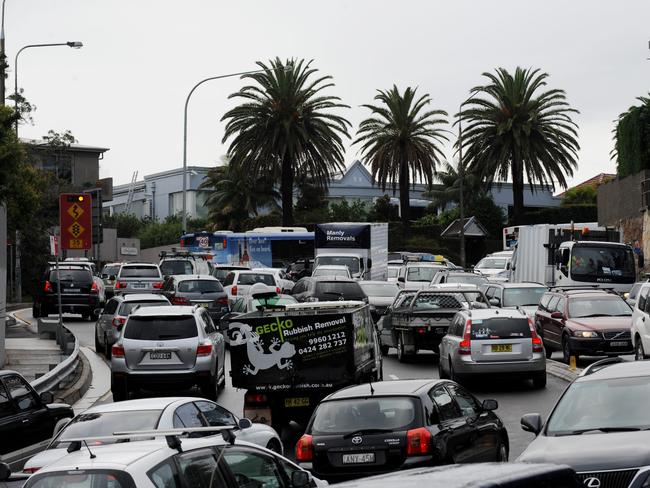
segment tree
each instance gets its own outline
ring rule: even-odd
[[[380,183],[383,192],[390,183],[394,192],[398,184],[402,222],[408,226],[410,213],[409,196],[409,188],[412,176],[429,184],[432,182],[436,167],[442,157],[441,142],[447,139],[440,126],[447,123],[446,118],[447,113],[441,110],[425,110],[432,101],[427,93],[416,99],[416,89],[407,87],[402,95],[395,85],[388,91],[379,90],[375,98],[382,105],[362,105],[371,111],[372,116],[361,121],[354,144],[361,144],[362,160],[371,166],[372,176]]]
[[[524,210],[524,176],[531,185],[537,183],[554,187],[554,179],[563,188],[567,187],[565,175],[572,175],[577,163],[577,126],[571,118],[571,114],[579,112],[568,105],[563,89],[544,89],[548,75],[537,69],[523,69],[518,67],[513,77],[505,68],[497,68],[496,74],[483,73],[490,83],[472,88],[470,97],[459,114],[467,126],[463,129],[462,146],[464,152],[464,164],[469,171],[476,171],[479,176],[490,184],[496,179],[505,180],[510,176],[513,183],[513,221],[521,224]]]
[[[641,170],[650,168],[650,97],[640,97],[636,99],[641,102],[640,106],[632,106],[625,112],[619,115],[614,132],[615,147],[612,152],[612,157],[617,159],[617,173],[620,178],[636,173]]]
[[[562,206],[585,204],[597,205],[597,189],[596,185],[589,185],[587,186],[578,187],[567,190],[562,197]]]
[[[386,222],[397,221],[399,217],[398,216],[397,206],[391,204],[391,200],[390,196],[385,194],[375,200],[374,204],[368,216],[368,221],[379,222]]]
[[[433,206],[444,210],[450,204],[459,202],[460,196],[460,185],[462,179],[463,185],[464,205],[470,207],[476,199],[481,198],[487,194],[487,189],[485,184],[481,178],[475,173],[465,171],[462,178],[455,167],[447,162],[444,163],[444,171],[436,173],[435,178],[439,181],[440,185],[434,186],[432,184],[423,196],[433,199]]]
[[[25,159],[26,155],[23,147],[20,143],[13,128],[17,116],[10,108],[3,106],[0,109],[0,201],[4,202],[13,196],[12,192],[8,191],[10,180],[15,176],[17,171],[22,165]]]
[[[333,86],[330,76],[317,76],[317,70],[304,60],[283,62],[278,58],[267,63],[256,63],[265,71],[242,76],[253,81],[257,84],[246,86],[229,97],[243,100],[242,104],[227,112],[221,120],[227,120],[223,142],[232,139],[228,151],[233,164],[242,167],[244,172],[254,178],[272,175],[279,175],[282,207],[283,225],[294,225],[293,206],[294,183],[296,175],[307,174],[319,188],[327,188],[332,172],[342,168],[344,161],[343,137],[348,137],[349,121],[333,112],[349,106],[341,104],[339,97],[323,94],[324,90]]]
[[[258,210],[262,207],[273,209],[277,208],[276,198],[277,194],[273,188],[273,178],[267,175],[256,178],[246,172],[244,168],[229,160],[225,165],[212,168],[206,175],[199,188],[210,192],[206,202],[209,211],[208,218],[217,228],[235,230],[241,230],[244,220],[258,215]]]
[[[104,216],[103,219],[102,224],[104,228],[116,228],[118,238],[131,238],[136,237],[138,233],[146,223],[144,222],[133,214],[127,214],[122,213],[109,216]]]
[[[330,217],[332,221],[345,222],[363,222],[367,221],[368,213],[366,209],[366,205],[363,201],[357,200],[354,201],[350,204],[344,196],[339,202],[330,203],[329,210]]]

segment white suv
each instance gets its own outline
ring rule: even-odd
[[[631,336],[635,351],[635,360],[641,360],[650,358],[650,283],[644,283],[641,287],[638,293],[636,302],[633,309],[631,324]]]

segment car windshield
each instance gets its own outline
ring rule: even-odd
[[[96,437],[111,436],[114,432],[121,431],[152,430],[157,427],[162,410],[138,410],[125,412],[124,411],[108,412],[82,413],[73,418],[52,444],[51,448],[66,448],[69,443],[65,440],[87,437]],[[107,444],[117,442],[110,440],[90,442],[90,445]]]
[[[368,296],[377,297],[393,297],[400,291],[399,287],[395,284],[390,283],[380,284],[368,284],[361,282],[360,285],[362,289]]]
[[[530,326],[527,318],[511,318],[505,317],[503,318],[494,318],[479,320],[473,318],[471,328],[471,340],[477,340],[506,339],[531,338],[531,333]]]
[[[396,397],[357,398],[325,402],[320,404],[315,414],[310,433],[315,435],[324,434],[351,434],[368,430],[379,430],[395,431],[408,430],[418,419],[418,413],[422,407],[416,405],[416,399],[408,397]]]
[[[463,298],[461,297],[457,297],[451,294],[440,294],[426,293],[424,294],[419,294],[416,298],[413,304],[413,309],[424,310],[449,309],[459,309],[464,308],[458,298]]]
[[[549,420],[546,434],[551,436],[596,431],[635,429],[650,429],[650,409],[644,407],[650,403],[650,376],[635,376],[625,378],[616,378],[588,381],[578,381],[573,383],[562,397],[552,414]]]
[[[348,268],[321,268],[314,269],[312,276],[316,277],[319,276],[328,276],[347,277],[351,277],[347,269]]]
[[[603,246],[595,246],[574,246],[571,260],[571,275],[580,278],[584,281],[584,278],[606,278],[612,281],[619,281],[624,278],[626,283],[629,280],[634,281],[635,275],[634,257],[631,250],[623,247]]]
[[[152,317],[142,316],[140,317],[130,317],[125,326],[124,333],[124,339],[151,341],[177,340],[190,338],[198,336],[197,326],[193,316],[167,316],[169,317],[156,316]]]
[[[193,273],[193,268],[191,262],[186,260],[166,260],[161,263],[160,268],[162,274],[166,276],[177,275],[184,275]]]
[[[60,269],[59,272],[60,281],[85,283],[89,283],[93,280],[90,271],[82,269],[76,268],[78,269]],[[49,281],[52,282],[57,282],[57,272],[54,270],[50,272]]]
[[[508,288],[504,289],[504,301],[503,306],[506,307],[529,306],[537,306],[544,293],[548,291],[546,287],[539,287],[537,288],[527,287],[525,288]]]
[[[314,264],[315,268],[319,266],[328,265],[334,265],[347,266],[352,274],[358,273],[360,269],[359,258],[352,256],[320,256],[315,259]]]
[[[442,267],[424,266],[412,266],[407,268],[406,281],[423,282],[431,282],[435,274],[442,269]]]
[[[615,296],[607,297],[599,296],[598,298],[584,299],[573,299],[569,300],[569,318],[580,318],[602,316],[632,316],[632,311],[629,305],[622,299]]]
[[[389,267],[388,270],[388,278],[397,278],[399,274],[399,268],[393,267]]]
[[[266,285],[276,287],[275,277],[271,274],[251,273],[243,273],[239,275],[237,282],[238,285],[252,285],[258,283],[262,283]]]
[[[178,292],[199,293],[203,294],[210,293],[217,293],[223,291],[223,287],[218,281],[214,280],[184,280],[178,283]]]
[[[160,274],[158,268],[155,266],[122,266],[120,273],[120,277],[123,278],[137,277],[138,278],[160,278]]]
[[[156,301],[133,301],[123,302],[119,310],[118,314],[122,316],[129,316],[136,307],[140,308],[144,308],[158,306],[165,306],[171,304],[167,301],[160,300]]]
[[[108,266],[108,265],[103,268],[102,273],[101,271],[102,276],[106,276],[106,277],[118,275],[116,274],[120,271],[120,266]]]
[[[315,291],[316,296],[323,300],[337,300],[341,299],[346,300],[363,300],[367,297],[357,282],[344,282],[319,282],[316,284]]]
[[[258,306],[272,307],[275,306],[282,306],[297,303],[297,301],[294,297],[290,296],[283,296],[281,297],[277,296],[266,299],[253,299],[252,304],[253,310],[256,310]]]
[[[487,278],[469,273],[465,273],[463,274],[451,274],[447,277],[446,282],[448,283],[469,284],[479,286],[488,282]]]
[[[477,269],[506,269],[507,261],[509,261],[505,258],[484,258],[474,267]]]

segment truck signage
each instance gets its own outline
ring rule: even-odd
[[[366,224],[354,225],[328,224],[317,224],[315,230],[315,244],[316,248],[363,249],[368,249],[370,246],[370,226]]]

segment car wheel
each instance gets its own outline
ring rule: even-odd
[[[641,338],[638,336],[636,337],[635,356],[635,361],[641,361],[647,359],[647,357],[644,350],[643,345]]]
[[[279,443],[277,439],[272,439],[267,443],[266,448],[278,454],[282,455],[283,453],[281,444]]]
[[[503,463],[509,462],[508,461],[509,455],[507,446],[504,441],[500,439],[497,445],[496,462]]]
[[[544,343],[545,354],[547,359],[551,359],[553,352],[553,350],[545,344]]]
[[[448,375],[447,374],[444,370],[441,359],[438,362],[438,370],[439,378],[442,379],[448,379]],[[448,359],[449,363],[451,363],[451,358]]]
[[[403,363],[407,362],[407,355],[405,351],[405,348],[403,340],[403,336],[401,333],[398,335],[397,342],[397,357],[399,362]]]
[[[547,378],[546,371],[543,371],[532,378],[532,380],[534,388],[538,389],[542,389],[546,387],[547,382]]]
[[[120,379],[112,378],[111,385],[111,389],[113,397],[113,401],[116,402],[123,401],[128,399],[128,387],[126,379]]]
[[[39,318],[40,316],[39,312],[39,308],[36,303],[34,303],[32,309],[32,314],[33,318]]]
[[[104,352],[105,352],[104,345],[103,347],[98,338],[97,331],[96,329],[95,331],[94,338],[95,348],[95,352],[98,354]]]
[[[578,357],[578,356],[572,352],[568,336],[564,336],[562,340],[562,344],[563,360],[566,364],[570,364],[570,359],[572,355],[575,356],[577,363]]]

